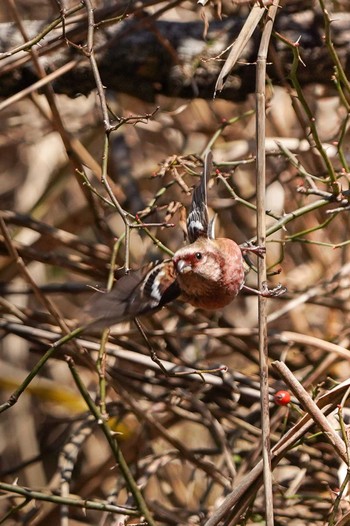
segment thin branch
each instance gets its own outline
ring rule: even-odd
[[[340,437],[338,433],[330,423],[315,402],[283,362],[276,362],[271,365],[277,370],[284,381],[290,388],[303,407],[309,414],[317,425],[321,428],[334,448],[336,452],[346,465],[349,465],[348,452],[343,440]]]
[[[110,428],[106,422],[98,408],[92,400],[77,371],[73,360],[69,357],[67,357],[67,362],[75,382],[80,392],[88,406],[90,411],[94,416],[97,422],[101,428],[107,440],[112,452],[121,471],[125,481],[135,500],[140,511],[144,516],[147,521],[149,526],[156,526],[156,525],[145,501],[131,472],[118,443],[116,436],[112,434]]]
[[[221,522],[234,507],[245,508],[250,501],[251,497],[259,488],[262,482],[263,464],[261,460],[248,474],[244,476],[209,519],[203,526],[218,526]],[[300,440],[312,426],[314,422],[310,415],[307,413],[284,435],[272,449],[272,463],[273,467],[277,466],[288,450]],[[317,407],[321,410],[323,415],[331,413],[337,406],[342,397],[348,390],[350,384],[350,380],[347,380],[319,398],[317,402]]]
[[[113,513],[122,513],[129,516],[139,516],[139,512],[134,509],[126,507],[113,505],[106,502],[86,499],[80,499],[73,495],[62,497],[51,493],[32,490],[17,484],[8,484],[0,481],[0,490],[12,494],[23,496],[27,502],[31,500],[36,500],[43,501],[80,508],[100,511],[107,511]]]
[[[65,344],[72,340],[83,332],[84,328],[80,327],[70,333],[64,336],[55,342],[45,353],[37,363],[32,369],[25,379],[21,384],[12,394],[6,402],[0,405],[0,413],[1,413],[16,404],[19,398],[23,393],[31,382],[38,374],[43,367],[47,362],[54,354],[57,350]]]
[[[268,11],[263,32],[257,59],[256,100],[256,106],[257,162],[256,166],[257,174],[257,244],[264,247],[266,242],[266,217],[265,213],[266,171],[265,139],[266,135],[266,66],[267,56],[273,25],[278,8],[279,0],[274,0]],[[273,495],[270,444],[269,388],[268,351],[267,320],[267,298],[260,294],[258,298],[259,355],[261,386],[261,410],[262,432],[262,444],[265,510],[266,526],[273,526],[274,520]],[[258,258],[258,290],[263,291],[267,277],[266,258]]]

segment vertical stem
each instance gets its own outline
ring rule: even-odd
[[[106,402],[107,385],[106,378],[106,363],[107,357],[106,346],[108,342],[109,333],[110,329],[106,328],[103,332],[101,338],[99,351],[96,366],[99,377],[99,405],[102,417],[108,420],[108,415],[107,411]],[[114,244],[111,258],[109,276],[108,275],[107,292],[111,291],[114,281],[114,274],[116,263],[116,259],[119,248],[121,241],[120,237]]]
[[[100,342],[100,346],[97,360],[96,364],[96,368],[98,373],[99,385],[99,406],[102,418],[107,420],[108,416],[106,404],[107,383],[106,380],[106,345],[108,341],[109,333],[109,328],[103,330]]]
[[[69,357],[67,357],[67,362],[74,380],[90,411],[94,416],[105,436],[119,468],[129,490],[133,496],[140,512],[145,518],[147,522],[147,526],[156,526],[156,525],[140,490],[136,482],[120,448],[116,437],[111,431],[108,425],[105,421],[98,408],[95,404],[90,396],[77,371],[73,360]]]
[[[256,113],[257,171],[257,241],[259,246],[265,246],[266,239],[265,202],[266,175],[265,170],[265,93],[267,53],[274,19],[278,8],[278,0],[274,0],[268,11],[258,54],[257,63],[256,96],[257,113]],[[268,354],[266,297],[259,295],[258,300],[259,350],[259,356],[261,383],[262,442],[264,490],[266,517],[266,526],[273,526],[274,522],[273,505],[272,477],[270,443],[269,389],[268,382]],[[266,262],[265,258],[258,258],[258,282],[259,290],[262,291],[267,275]]]
[[[113,193],[108,181],[108,167],[109,145],[109,134],[106,132],[103,151],[102,168],[101,182],[105,187],[108,194],[115,208],[121,217],[124,223],[125,227],[125,271],[129,273],[130,267],[130,255],[129,251],[130,243],[130,226],[129,215],[122,207]]]

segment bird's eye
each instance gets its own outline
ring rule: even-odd
[[[197,260],[201,260],[202,258],[202,254],[199,252],[198,251],[195,255],[195,256]]]

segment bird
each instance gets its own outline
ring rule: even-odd
[[[107,328],[120,322],[134,319],[141,315],[156,311],[176,299],[188,303],[197,308],[211,311],[221,309],[231,303],[245,285],[246,268],[242,253],[251,250],[261,255],[258,247],[242,247],[229,238],[215,238],[215,217],[209,221],[207,201],[207,182],[211,174],[213,163],[212,153],[209,149],[204,158],[204,168],[200,182],[194,189],[189,213],[187,219],[188,244],[175,252],[172,258],[148,264],[137,270],[131,271],[120,278],[110,292],[95,294],[87,309],[88,316],[92,318],[88,325],[95,329]]]

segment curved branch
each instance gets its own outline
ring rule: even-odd
[[[245,20],[237,16],[210,23],[207,35],[203,38],[203,23],[199,21],[183,23],[179,22],[157,21],[143,11],[141,15],[108,24],[104,18],[106,11],[96,13],[95,19],[105,21],[97,26],[95,52],[100,74],[104,85],[108,89],[133,95],[143,100],[153,102],[159,94],[190,99],[196,97],[212,99],[216,81],[222,67],[224,56],[216,59],[235,40]],[[275,28],[287,40],[294,43],[300,39],[300,56],[307,67],[300,67],[298,73],[299,82],[303,85],[315,82],[332,86],[334,65],[323,39],[324,31],[323,17],[312,10],[295,13],[280,11],[278,15]],[[65,33],[66,40],[62,39],[62,28],[52,29],[38,45],[37,50],[43,58],[46,71],[50,73],[70,61],[78,59],[77,66],[52,82],[55,92],[75,97],[81,94],[87,95],[95,86],[89,62],[84,52],[87,24],[82,20]],[[13,24],[0,24],[0,52],[8,54],[2,56],[0,75],[0,96],[7,97],[27,87],[37,80],[36,73],[25,50],[10,56],[7,52],[22,43]],[[244,50],[239,63],[231,74],[219,96],[234,101],[244,100],[255,89],[255,64],[261,31],[257,30]],[[333,43],[346,74],[350,77],[350,14],[343,13],[332,24]],[[289,46],[281,40],[275,40],[274,44],[277,60],[266,69],[270,78],[275,83],[286,81],[292,64],[292,54]],[[33,37],[43,31],[45,24],[40,20],[25,23],[29,34]]]

